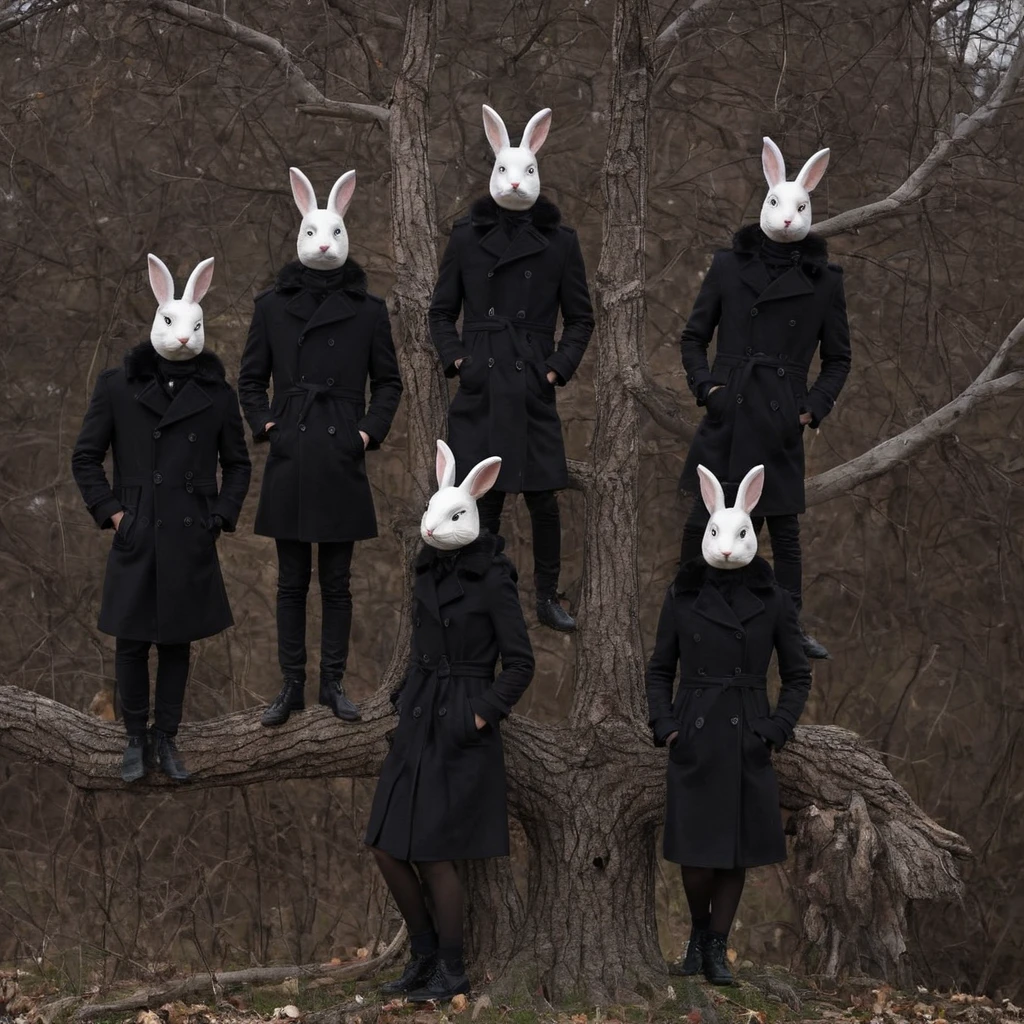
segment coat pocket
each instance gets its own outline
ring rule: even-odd
[[[729,389],[727,385],[718,387],[713,392],[709,392],[705,400],[705,404],[708,418],[711,422],[720,423],[724,421],[729,404]]]
[[[475,392],[482,389],[486,380],[490,365],[488,356],[481,351],[464,358],[458,370],[459,389],[469,392]],[[482,345],[476,346],[482,350]]]
[[[476,728],[475,715],[468,696],[462,699],[463,711],[462,726],[460,742],[462,746],[472,746],[482,743],[484,730]]]
[[[126,507],[119,524],[114,533],[112,546],[120,550],[129,550],[133,543],[137,523],[135,510]]]

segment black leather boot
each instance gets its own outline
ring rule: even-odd
[[[122,780],[127,783],[135,782],[142,778],[146,773],[145,754],[145,738],[136,734],[128,737],[122,760],[121,773]]]
[[[703,968],[703,947],[707,933],[705,929],[700,929],[692,927],[684,958],[669,965],[668,974],[676,976],[692,976],[701,972]]]
[[[401,976],[393,981],[382,984],[379,990],[386,995],[403,995],[423,987],[429,982],[436,963],[436,952],[421,957],[413,955],[407,963]]]
[[[448,1000],[458,994],[470,992],[470,982],[463,970],[454,971],[442,958],[437,957],[429,977],[422,987],[410,991],[407,995],[407,1001],[416,1003]]]
[[[725,937],[711,933],[706,933],[702,948],[703,970],[705,977],[711,984],[724,986],[734,984],[735,980],[729,969],[727,959],[727,941]]]
[[[806,632],[801,623],[801,641],[804,652],[809,659],[820,660],[831,660],[830,652],[815,638]]]
[[[153,739],[157,764],[162,772],[176,782],[188,782],[191,777],[176,746],[175,738],[155,730],[153,730]]]
[[[319,704],[330,707],[336,717],[349,722],[359,721],[361,717],[358,707],[346,695],[341,681],[330,682],[322,680],[320,684],[319,699]]]
[[[285,679],[281,690],[275,699],[264,711],[261,717],[261,726],[276,726],[285,723],[292,712],[305,709],[304,694],[304,684],[298,680]]]
[[[556,596],[544,597],[538,596],[537,603],[537,616],[539,623],[559,632],[574,632],[577,627],[576,621],[563,607]]]

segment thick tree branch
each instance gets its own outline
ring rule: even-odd
[[[696,24],[701,17],[706,17],[718,4],[720,0],[692,0],[688,7],[671,22],[657,37],[656,44],[662,46],[676,41],[685,30]]]
[[[861,455],[809,480],[806,489],[806,500],[809,505],[825,502],[887,472],[900,463],[904,462],[955,428],[962,417],[982,402],[1024,383],[1024,370],[1016,370],[1000,375],[1012,351],[1024,335],[1023,318],[1005,338],[988,364],[970,386],[954,399],[912,427],[882,442]]]
[[[227,17],[178,0],[150,0],[151,6],[172,16],[178,20],[208,32],[228,38],[270,57],[283,73],[290,87],[300,102],[299,110],[362,122],[387,124],[390,114],[386,108],[373,105],[334,100],[326,97],[302,72],[288,48],[278,40]]]
[[[378,9],[372,4],[359,4],[346,0],[328,0],[329,5],[346,16],[365,20],[378,27],[389,29],[404,30],[406,26],[401,18]]]
[[[53,0],[45,4],[38,2],[30,4],[18,3],[10,6],[0,12],[0,34],[7,32],[29,20],[60,10],[69,6],[77,0]]]
[[[932,149],[901,186],[884,199],[855,208],[816,224],[815,233],[825,237],[859,229],[900,212],[903,208],[921,198],[929,191],[932,181],[939,169],[946,165],[967,142],[994,119],[1000,110],[1015,93],[1024,69],[1024,46],[1019,39],[1014,57],[992,93],[968,115],[955,115],[951,133],[936,142]]]
[[[650,374],[646,367],[629,367],[623,370],[622,377],[625,388],[645,409],[656,423],[675,437],[687,443],[691,442],[695,433],[696,427],[686,416],[684,404],[676,391],[657,382]]]

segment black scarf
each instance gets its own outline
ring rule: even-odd
[[[784,243],[777,242],[764,235],[761,244],[761,259],[767,270],[771,279],[774,280],[803,261],[804,255],[800,242]]]
[[[346,271],[344,267],[333,270],[317,270],[304,267],[301,277],[301,286],[303,290],[312,294],[315,298],[322,300],[328,293],[341,289],[346,282]]]
[[[531,222],[533,213],[530,209],[518,211],[498,207],[498,223],[509,240],[514,239],[521,229]]]
[[[179,393],[187,380],[195,375],[197,368],[194,358],[181,361],[175,361],[169,360],[156,353],[156,362],[157,376],[164,389],[172,398]]]

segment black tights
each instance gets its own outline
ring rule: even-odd
[[[681,866],[683,884],[694,928],[706,929],[723,936],[728,935],[737,911],[745,883],[745,868],[718,869]]]
[[[407,926],[414,956],[425,956],[436,951],[453,969],[462,970],[464,897],[462,885],[453,861],[410,862],[398,859],[382,850],[373,848],[373,853],[384,879]],[[426,894],[430,897],[433,915],[427,905]]]
[[[522,492],[530,515],[533,537],[534,569],[534,579],[537,598],[541,600],[555,598],[561,569],[561,528],[559,506],[556,492],[551,490]],[[496,534],[500,532],[501,517],[506,494],[492,489],[477,502],[481,528]]]

